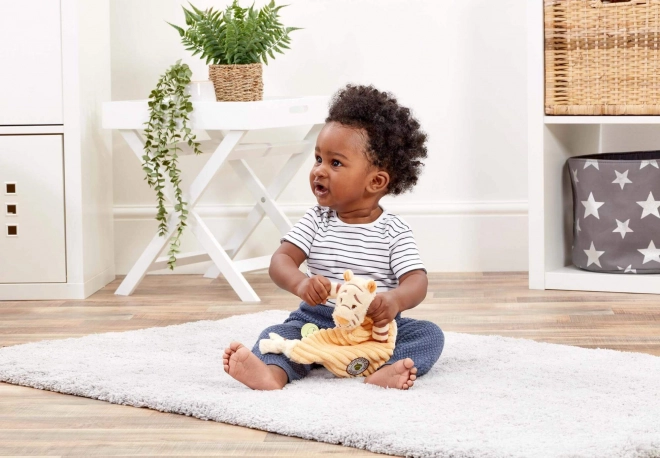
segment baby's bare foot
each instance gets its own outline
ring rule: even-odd
[[[392,364],[384,366],[372,374],[365,378],[365,382],[387,388],[393,388],[406,390],[413,386],[416,378],[417,369],[414,365],[412,358],[405,358],[407,359],[397,361]]]
[[[286,380],[282,383],[277,378],[269,366],[262,361],[246,347],[237,342],[232,342],[229,347],[225,350],[223,357],[224,370],[231,376],[238,381],[253,389],[260,390],[275,390],[283,388]]]

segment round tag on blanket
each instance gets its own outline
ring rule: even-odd
[[[301,331],[302,337],[306,337],[314,333],[319,331],[319,330],[318,326],[312,323],[306,323],[301,329]]]
[[[361,374],[367,369],[369,365],[369,361],[364,357],[360,357],[351,361],[347,367],[346,372],[351,375],[356,376]]]

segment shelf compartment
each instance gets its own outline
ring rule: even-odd
[[[62,135],[15,135],[0,137],[0,183],[3,187],[0,197],[2,228],[3,232],[0,236],[0,284],[39,283],[63,283],[67,281],[66,261],[63,156]]]

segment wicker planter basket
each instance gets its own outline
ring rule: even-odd
[[[263,89],[262,66],[261,62],[256,64],[232,65],[209,65],[209,78],[213,83],[216,96],[216,101],[259,101],[263,99]]]
[[[545,0],[545,113],[552,115],[660,115],[660,0]]]

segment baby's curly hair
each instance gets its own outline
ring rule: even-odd
[[[334,95],[330,104],[329,115],[324,122],[337,122],[346,126],[364,129],[368,135],[367,144],[367,154],[373,165],[388,172],[390,179],[387,194],[398,195],[411,189],[416,183],[424,165],[420,159],[427,158],[427,149],[425,145],[427,134],[420,129],[420,124],[412,115],[409,109],[398,104],[396,99],[390,92],[381,92],[371,85],[367,86],[347,84],[345,88],[341,89]]]

